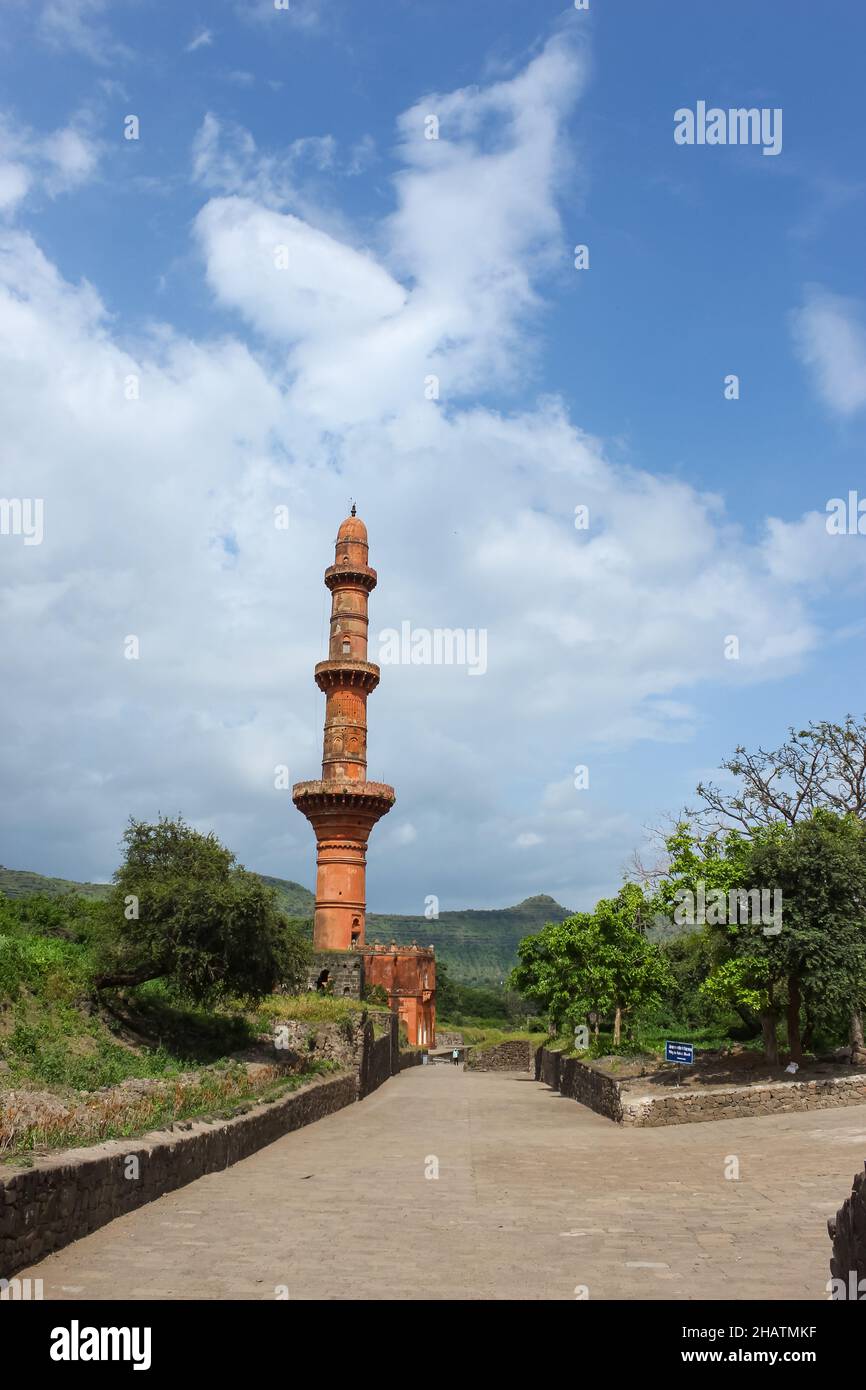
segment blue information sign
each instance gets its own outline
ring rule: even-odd
[[[690,1044],[666,1041],[665,1046],[665,1061],[686,1065],[694,1065],[694,1046]]]

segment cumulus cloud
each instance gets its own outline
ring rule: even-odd
[[[793,314],[792,323],[795,344],[800,357],[812,376],[816,390],[829,409],[844,417],[850,416],[866,407],[866,312],[862,303],[833,294],[819,286],[812,286],[807,291],[804,305]]]
[[[0,165],[0,211],[7,212],[14,210],[26,195],[31,185],[31,176],[27,168],[19,162],[8,160],[4,160]]]
[[[332,425],[375,418],[435,391],[453,401],[495,384],[501,389],[525,371],[532,344],[522,329],[541,303],[533,280],[562,256],[562,235],[554,196],[567,159],[561,127],[586,81],[583,55],[573,42],[554,38],[525,70],[507,82],[427,97],[400,118],[398,151],[404,166],[396,181],[398,207],[380,231],[381,255],[392,274],[389,281],[369,264],[358,284],[361,320],[354,323],[335,310],[329,277],[310,284],[311,233],[292,217],[274,218],[250,201],[208,204],[196,224],[212,288],[256,327],[295,344],[290,361],[306,406]],[[194,153],[195,175],[207,183],[217,177],[228,191],[273,191],[280,188],[270,161],[256,161],[252,139],[237,133],[227,149],[218,123],[209,119],[199,132]],[[349,263],[344,248],[333,245],[331,253],[339,282],[344,280]],[[305,320],[312,328],[307,341],[297,342],[298,300],[306,305]],[[282,264],[273,255],[278,245],[289,248]],[[357,273],[367,248],[350,258]]]
[[[848,534],[848,495],[835,501],[844,503],[846,524],[843,533],[838,533],[838,522],[834,517],[833,499],[829,499],[823,512],[809,512],[797,521],[788,523],[775,518],[767,519],[764,549],[768,570],[773,577],[789,586],[807,585],[817,593],[837,592],[862,585],[866,579],[866,549],[857,528],[860,518],[856,513],[853,519],[854,534]]]
[[[208,279],[219,300],[239,310],[251,325],[280,340],[322,343],[324,352],[330,352],[343,333],[357,335],[370,332],[401,307],[406,296],[400,286],[369,256],[344,245],[293,215],[274,213],[247,199],[213,199],[199,215],[195,229],[206,250]]]
[[[90,122],[85,114],[75,117],[67,124],[46,135],[18,123],[9,115],[0,114],[0,212],[14,213],[32,191],[40,190],[50,197],[72,191],[91,180],[97,172],[102,145],[89,131]]]
[[[114,38],[104,17],[109,7],[109,0],[42,0],[38,13],[38,28],[43,39],[51,46],[63,52],[73,51],[100,65],[108,65],[116,61],[128,59],[131,55],[127,46]]]
[[[67,282],[23,231],[0,236],[0,398],[7,443],[6,495],[44,498],[44,543],[2,538],[8,581],[0,602],[9,655],[4,693],[5,854],[10,863],[79,876],[108,874],[125,817],[182,809],[193,822],[215,829],[253,868],[313,882],[310,829],[275,785],[275,769],[287,764],[293,779],[314,775],[321,753],[322,703],[311,672],[322,651],[327,595],[320,579],[351,496],[367,522],[380,584],[371,601],[371,660],[385,628],[465,629],[487,634],[487,674],[475,680],[458,666],[388,665],[370,705],[369,776],[396,784],[398,803],[376,835],[396,853],[370,854],[370,906],[419,912],[431,892],[446,906],[503,904],[545,889],[580,907],[613,888],[641,828],[602,773],[605,756],[642,740],[685,741],[693,734],[700,685],[746,684],[795,672],[819,641],[806,586],[790,582],[791,528],[777,520],[761,543],[751,544],[725,518],[723,501],[676,480],[619,467],[554,397],[510,414],[479,404],[478,393],[507,381],[533,344],[545,277],[560,251],[556,191],[565,163],[561,127],[584,81],[581,51],[558,38],[511,80],[424,100],[400,119],[394,213],[365,237],[342,236],[257,196],[254,184],[214,185],[219,131],[205,132],[196,173],[208,196],[193,226],[207,284],[234,326],[217,339],[189,339],[165,323],[133,343],[90,285]],[[423,116],[439,113],[440,141],[424,142]],[[257,152],[247,150],[236,177],[254,177]],[[741,660],[723,659],[728,634],[739,634]],[[590,765],[590,788],[575,789],[574,765]],[[274,508],[289,507],[289,529],[274,526]],[[139,637],[140,658],[125,659],[127,636]],[[576,507],[589,508],[589,527],[575,528]],[[812,528],[795,543],[819,545]]]

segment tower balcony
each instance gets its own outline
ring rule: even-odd
[[[291,800],[312,824],[319,841],[336,842],[342,840],[365,845],[370,832],[379,819],[390,811],[396,800],[394,787],[377,782],[357,781],[318,780],[294,784]]]
[[[324,576],[324,582],[329,591],[342,587],[361,587],[369,594],[377,585],[377,572],[373,567],[350,562],[331,565],[326,570]]]
[[[354,687],[364,690],[367,695],[377,687],[380,677],[380,668],[376,664],[350,658],[328,660],[317,663],[315,667],[315,679],[319,689],[326,693],[336,688]]]

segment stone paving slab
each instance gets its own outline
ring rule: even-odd
[[[43,1280],[46,1299],[273,1299],[280,1288],[292,1299],[574,1299],[577,1287],[587,1285],[590,1299],[826,1299],[830,1249],[825,1220],[837,1212],[866,1156],[866,1106],[653,1129],[625,1129],[520,1074],[464,1073],[462,1067],[419,1067],[404,1072],[363,1101],[292,1134],[224,1171],[210,1175],[123,1217],[19,1274]],[[739,1160],[739,1180],[723,1176],[732,1156]],[[439,1179],[424,1176],[437,1159]]]

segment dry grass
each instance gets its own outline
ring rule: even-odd
[[[301,1072],[291,1072],[286,1066],[257,1063],[249,1066],[240,1064],[185,1074],[166,1080],[128,1082],[67,1101],[49,1092],[21,1090],[7,1092],[0,1100],[0,1156],[7,1157],[32,1150],[87,1145],[118,1137],[128,1137],[175,1121],[199,1115],[221,1115],[226,1109],[247,1101],[254,1102],[299,1085],[315,1072],[328,1069],[320,1063]]]
[[[281,1021],[294,1020],[315,1023],[337,1023],[349,1020],[355,1021],[360,1014],[366,1012],[375,1020],[376,1015],[388,1016],[389,1010],[381,1006],[341,996],[334,996],[321,992],[311,992],[297,995],[278,994],[270,995],[259,1003],[251,1016],[254,1021]]]

